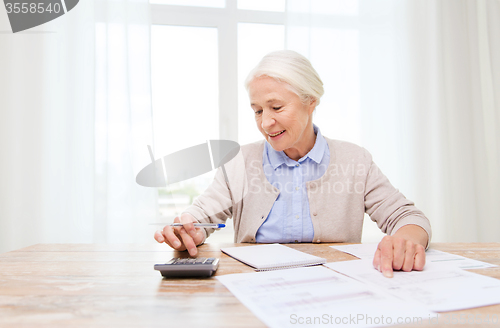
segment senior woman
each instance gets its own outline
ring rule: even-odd
[[[233,218],[235,230],[235,242],[268,243],[315,242],[360,242],[364,213],[368,213],[386,235],[378,245],[372,264],[387,277],[392,277],[394,270],[422,270],[425,263],[425,249],[430,241],[431,231],[429,221],[413,204],[394,188],[373,162],[370,154],[364,149],[351,143],[328,139],[322,135],[319,128],[313,124],[313,113],[323,94],[323,84],[317,73],[306,58],[294,51],[278,51],[266,55],[249,75],[245,83],[257,126],[265,140],[242,146],[239,161],[235,159],[226,164],[227,176],[219,171],[210,187],[201,195],[174,221],[184,223],[181,227],[165,226],[163,230],[155,232],[155,239],[160,243],[164,242],[179,251],[188,250],[191,257],[197,254],[196,246],[202,244],[213,229],[194,228],[193,222],[205,222],[224,223],[229,216]]]

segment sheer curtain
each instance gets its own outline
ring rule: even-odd
[[[500,62],[495,58],[500,58],[500,3],[494,0],[434,1],[409,0],[357,1],[287,0],[287,48],[297,50],[310,58],[324,79],[326,94],[316,114],[325,135],[358,143],[369,150],[377,163],[395,186],[416,203],[432,221],[434,241],[500,241],[500,215],[495,204],[500,198],[500,181],[498,169],[500,162]]]
[[[1,158],[0,163],[0,252],[42,242],[135,242],[150,241],[154,227],[147,225],[155,220],[156,190],[139,187],[135,182],[135,174],[150,160],[146,145],[152,144],[152,124],[150,94],[149,4],[147,0],[125,1],[80,1],[71,12],[53,21],[28,31],[15,34],[5,32],[0,34],[0,108],[1,112],[0,129]],[[0,27],[3,32],[10,29],[6,15],[0,17]]]
[[[156,222],[157,204],[157,190],[153,188],[145,188],[136,184],[135,175],[151,161],[148,151],[147,145],[153,145],[153,132],[151,98],[150,10],[148,0],[96,0],[96,21],[96,89],[95,150],[96,158],[95,181],[96,182],[93,242],[152,242],[153,233],[156,227],[148,224]]]

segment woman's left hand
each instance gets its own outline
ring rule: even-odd
[[[402,226],[393,236],[385,236],[378,245],[377,250],[374,257],[373,264],[376,269],[382,272],[385,277],[393,278],[393,270],[400,270],[408,272],[414,270],[422,271],[425,264],[425,245],[427,245],[428,237],[426,232],[421,227],[414,225]]]

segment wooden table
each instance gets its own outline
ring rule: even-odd
[[[201,279],[163,279],[159,273],[153,270],[153,264],[165,262],[172,257],[188,257],[186,252],[174,252],[167,245],[153,244],[142,245],[130,244],[39,244],[0,255],[0,327],[182,327],[264,327],[263,323],[244,306],[214,277]],[[495,264],[500,265],[500,243],[452,243],[448,244],[431,244],[432,248]],[[205,244],[199,248],[199,256],[221,258],[217,276],[233,273],[254,272],[251,268],[221,253],[219,248],[235,244]],[[291,244],[286,246],[326,258],[328,262],[352,260],[353,256],[331,249],[329,244]],[[456,312],[456,314],[471,314],[483,316],[495,314],[500,318],[500,305],[496,305]],[[473,271],[500,279],[500,267]],[[500,326],[497,324],[482,325],[486,327]],[[243,247],[250,244],[237,244]],[[435,328],[439,325],[428,325]]]

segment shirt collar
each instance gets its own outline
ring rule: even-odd
[[[275,151],[266,140],[266,144],[265,142],[266,151],[268,155],[269,161],[275,171],[279,166],[285,164],[288,166],[295,166],[297,162],[301,163],[309,158],[318,164],[320,164],[325,152],[327,145],[326,141],[322,135],[319,128],[315,125],[312,126],[316,135],[316,140],[314,145],[312,149],[303,157],[297,161],[291,159],[282,151]]]

